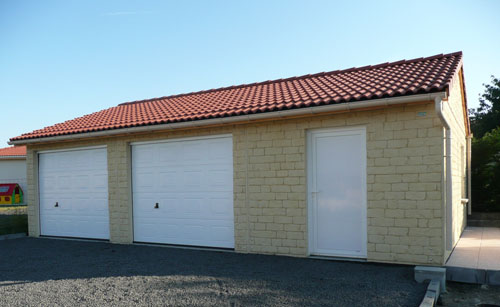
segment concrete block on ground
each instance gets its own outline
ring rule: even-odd
[[[420,307],[431,307],[435,306],[437,302],[441,292],[440,286],[440,282],[437,280],[432,280],[429,284],[425,295],[420,305]]]
[[[486,270],[472,268],[452,267],[447,267],[446,275],[446,279],[450,281],[477,284],[486,284]]]
[[[420,283],[427,281],[439,281],[441,291],[446,291],[446,285],[447,269],[442,267],[417,266],[416,265],[414,272],[415,280]]]

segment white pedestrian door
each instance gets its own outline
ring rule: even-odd
[[[109,239],[108,179],[107,164],[107,155],[106,148],[91,149],[44,153],[39,153],[39,183],[40,221],[41,235],[101,239]]]
[[[365,258],[367,242],[366,191],[366,133],[364,128],[346,128],[344,129],[335,129],[311,131],[308,136],[308,164],[309,250],[311,255],[317,255]]]
[[[174,140],[157,143],[140,143],[132,145],[133,222],[134,226],[134,242],[144,242],[230,248],[234,248],[233,180],[232,136]]]

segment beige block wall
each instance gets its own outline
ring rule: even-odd
[[[130,142],[170,138],[231,133],[233,137],[234,167],[235,250],[241,252],[277,254],[303,257],[308,255],[307,244],[308,236],[307,213],[306,156],[306,133],[309,129],[354,126],[365,126],[367,131],[367,171],[368,261],[441,265],[444,258],[442,187],[443,149],[443,128],[435,113],[433,101],[405,106],[396,106],[386,109],[337,114],[190,130],[165,132],[97,139],[86,141],[70,142],[28,146],[29,216],[29,229],[32,236],[39,236],[36,182],[36,151],[106,144],[108,153],[110,228],[111,241],[118,243],[132,243],[132,213],[130,171]]]
[[[450,125],[451,130],[452,146],[451,158],[452,160],[452,183],[453,199],[452,210],[453,214],[452,221],[452,227],[453,231],[452,240],[452,247],[454,247],[458,241],[462,232],[466,226],[467,216],[467,205],[461,202],[463,190],[464,186],[464,181],[466,169],[466,154],[467,146],[465,122],[464,121],[462,84],[457,74],[451,87],[448,101],[444,103],[443,112]],[[445,256],[450,254],[452,249],[448,249]]]

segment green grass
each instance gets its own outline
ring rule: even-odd
[[[0,235],[10,234],[17,233],[28,233],[28,226],[26,210],[26,206],[14,206],[11,205],[7,206],[0,206]]]

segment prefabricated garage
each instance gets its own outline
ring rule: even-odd
[[[312,256],[357,258],[384,262],[441,265],[446,261],[466,224],[467,214],[471,206],[469,189],[470,129],[465,95],[461,52],[449,54],[198,92],[123,103],[117,106],[12,138],[10,144],[27,146],[28,218],[30,236],[56,236],[108,240],[115,243],[149,243],[233,249],[238,252],[276,254],[303,257]]]

